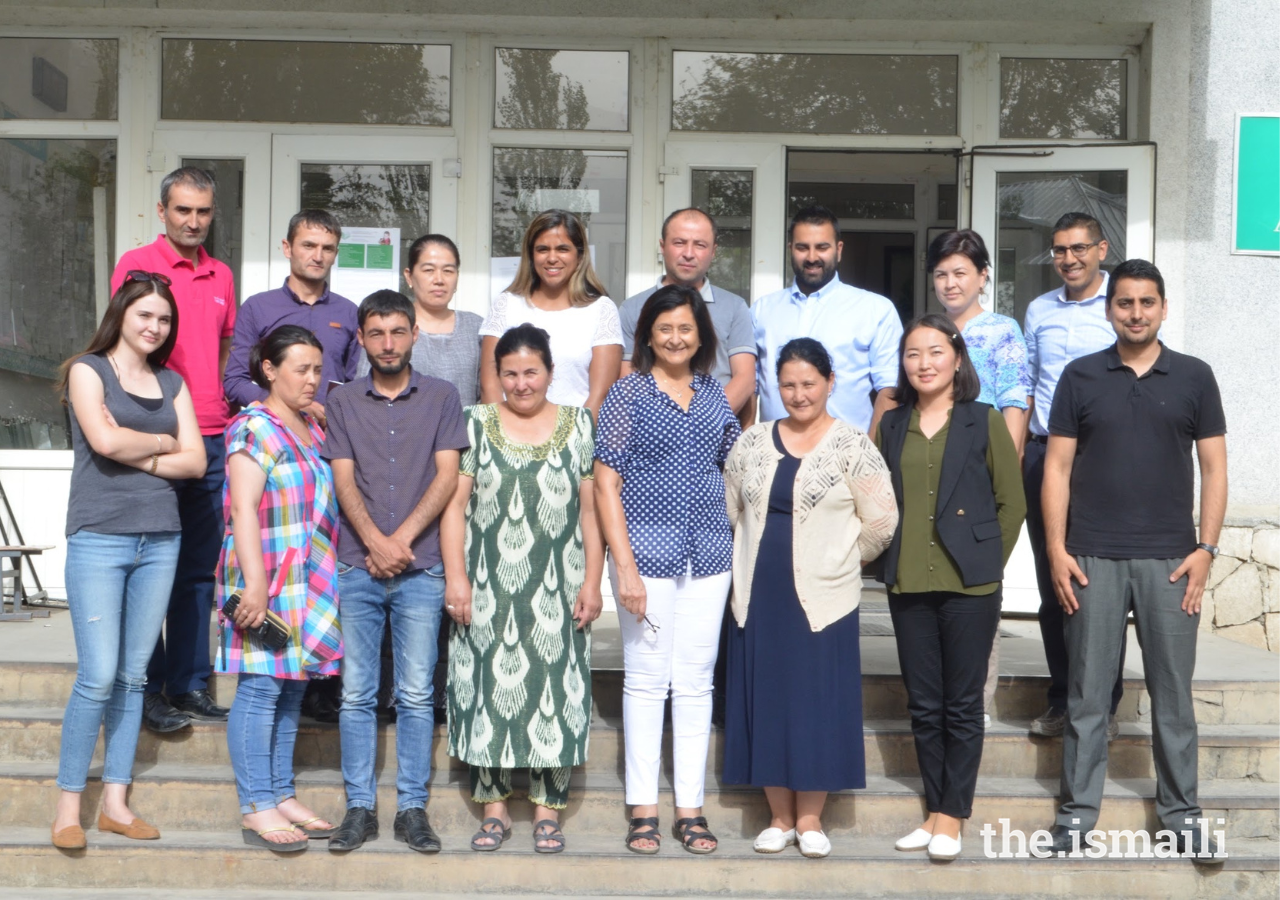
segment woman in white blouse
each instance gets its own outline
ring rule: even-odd
[[[554,404],[587,407],[596,417],[607,391],[619,377],[623,345],[618,309],[593,271],[584,227],[575,214],[562,210],[548,210],[538,215],[527,228],[522,243],[521,261],[514,281],[493,303],[480,331],[482,337],[481,403],[500,403],[502,392],[493,358],[498,339],[510,328],[526,322],[548,331],[556,369],[546,397]]]

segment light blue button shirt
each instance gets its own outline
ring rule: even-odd
[[[836,382],[827,410],[833,415],[865,431],[869,428],[873,410],[872,391],[895,387],[898,373],[898,351],[903,329],[896,307],[886,297],[842,283],[838,277],[808,296],[793,286],[760,298],[751,307],[757,353],[757,383],[760,399],[760,421],[774,420],[787,416],[778,392],[776,366],[779,350],[796,337],[811,337],[821,342],[832,356]]]
[[[1106,319],[1106,295],[1109,276],[1105,271],[1098,293],[1087,299],[1073,302],[1067,300],[1065,286],[1046,293],[1032,301],[1027,310],[1024,326],[1029,374],[1034,385],[1034,414],[1030,427],[1033,434],[1047,436],[1049,418],[1056,387],[1067,364],[1079,357],[1105,349],[1116,342],[1115,331]]]

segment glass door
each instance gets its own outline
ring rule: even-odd
[[[357,303],[373,290],[384,287],[405,291],[401,274],[409,246],[422,234],[433,232],[456,236],[458,167],[456,142],[453,138],[382,137],[327,137],[275,135],[272,141],[271,240],[273,248],[286,236],[289,218],[301,208],[323,208],[336,215],[345,230],[337,264],[332,274],[333,289]],[[281,284],[288,274],[288,263],[279,252],[271,253],[271,283]]]

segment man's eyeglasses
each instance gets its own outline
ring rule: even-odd
[[[1079,243],[1068,246],[1062,245],[1054,245],[1049,248],[1054,259],[1063,259],[1069,250],[1075,258],[1083,258],[1090,248],[1097,246],[1102,242],[1099,241],[1087,243]]]
[[[167,287],[171,285],[171,279],[163,274],[154,272],[149,272],[141,270],[131,270],[126,273],[125,282],[153,282],[161,284]]]

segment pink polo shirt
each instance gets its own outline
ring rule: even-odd
[[[222,433],[230,418],[219,365],[221,339],[233,336],[236,314],[233,274],[225,264],[212,258],[201,246],[195,267],[174,250],[163,233],[153,244],[126,252],[117,263],[110,283],[113,295],[123,283],[129,270],[140,270],[167,275],[171,280],[171,290],[177,302],[179,315],[178,337],[168,365],[183,378],[191,394],[202,435],[217,435]]]

